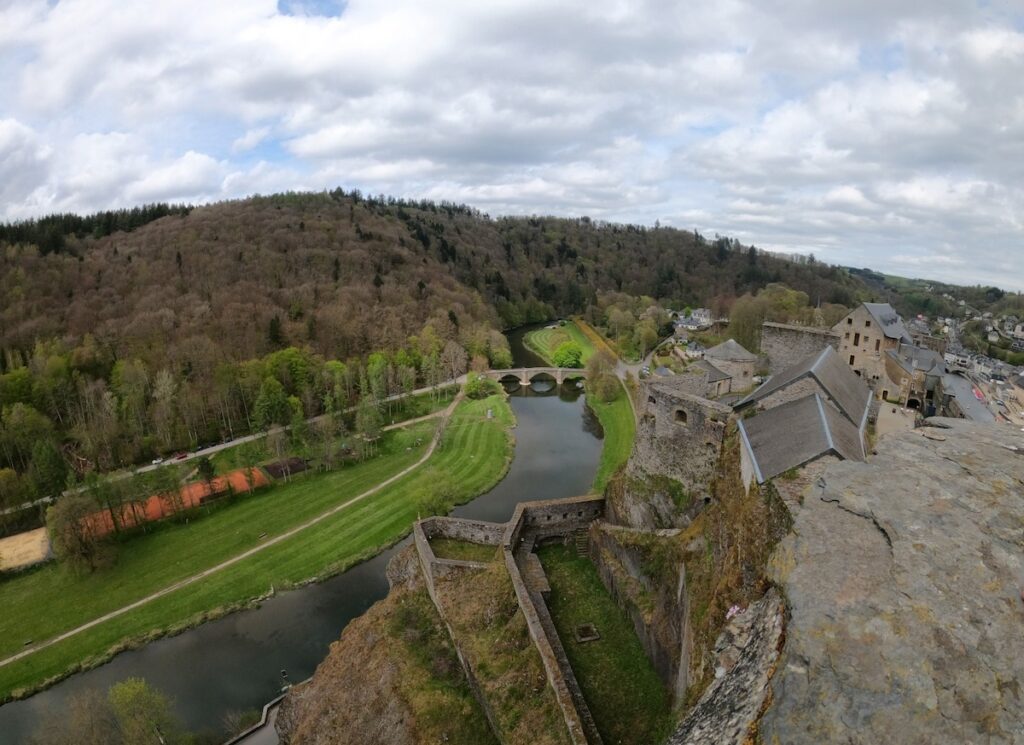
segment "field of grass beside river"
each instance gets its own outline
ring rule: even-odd
[[[573,321],[568,321],[563,325],[553,324],[547,327],[537,329],[527,334],[523,339],[524,345],[546,360],[550,365],[554,366],[553,358],[555,350],[562,344],[566,342],[576,342],[582,351],[581,362],[584,366],[596,350],[592,342]]]
[[[605,403],[592,396],[587,396],[587,403],[598,418],[604,431],[604,440],[601,458],[592,489],[598,493],[602,492],[611,477],[629,457],[635,436],[635,418],[627,393],[624,388],[622,394],[612,401]],[[575,322],[569,321],[563,326],[545,327],[530,332],[524,339],[524,344],[551,364],[554,351],[562,342],[571,341],[578,343],[583,351],[582,359],[585,364],[596,351],[595,343]]]
[[[448,422],[440,444],[427,462],[396,482],[287,539],[191,585],[0,668],[0,700],[37,688],[48,680],[103,661],[115,649],[133,645],[175,629],[190,626],[278,589],[340,571],[374,554],[407,534],[420,509],[420,501],[444,484],[456,502],[464,502],[491,488],[506,472],[512,457],[512,411],[502,395],[483,400],[462,402]],[[115,567],[88,575],[77,574],[56,563],[0,582],[0,658],[20,652],[29,638],[39,643],[213,566],[353,498],[413,464],[422,456],[438,422],[428,421],[386,434],[376,458],[326,474],[312,474],[237,501],[194,523],[167,525],[123,544]],[[485,418],[488,407],[496,413],[493,419]]]

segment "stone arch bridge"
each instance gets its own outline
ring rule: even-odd
[[[532,368],[519,368],[500,370],[488,370],[483,374],[491,379],[501,382],[517,381],[521,385],[525,386],[535,381],[553,380],[559,385],[567,380],[578,379],[585,379],[587,375],[586,369],[578,368],[534,367]]]

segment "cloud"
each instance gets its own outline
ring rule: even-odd
[[[556,213],[695,228],[786,252],[815,253],[824,260],[1024,289],[1024,262],[1018,260],[1024,199],[1024,34],[1010,1],[839,0],[827,3],[740,0],[543,2],[539,0],[439,1],[428,5],[407,0],[154,0],[143,5],[102,0],[0,2],[0,213],[10,218],[64,209],[89,210],[158,199],[201,202],[281,189],[347,186],[404,196],[466,201],[492,213]]]

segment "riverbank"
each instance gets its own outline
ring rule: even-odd
[[[376,553],[407,534],[423,499],[445,482],[453,502],[462,503],[491,488],[506,474],[511,460],[514,417],[503,395],[480,401],[464,401],[454,410],[435,451],[420,467],[376,493],[222,571],[47,648],[0,668],[0,698],[27,694],[73,672],[102,663],[116,650],[150,641],[157,636],[187,628],[283,588],[332,575]],[[0,584],[0,603],[6,610],[0,622],[0,654],[8,656],[20,650],[26,638],[48,639],[248,549],[370,490],[423,458],[436,423],[423,422],[384,438],[378,458],[333,473],[310,475],[240,501],[190,525],[172,525],[124,545],[117,567],[88,576],[75,575],[60,566],[50,566]]]
[[[600,460],[593,484],[593,492],[602,494],[607,484],[616,471],[626,463],[632,450],[636,429],[635,417],[627,390],[623,387],[621,394],[611,402],[603,402],[594,397],[587,397],[587,404],[597,417],[604,433],[604,441]]]
[[[592,487],[594,493],[601,493],[614,473],[625,463],[631,452],[635,434],[635,416],[629,398],[629,393],[623,385],[622,394],[610,402],[603,402],[592,396],[587,396],[586,403],[598,419],[604,432],[604,441],[601,458]],[[598,344],[607,349],[606,343],[598,337],[597,343],[590,337],[597,334],[591,327],[582,328],[583,322],[568,321],[564,326],[554,326],[535,329],[526,334],[523,339],[524,345],[553,366],[553,354],[558,345],[566,341],[572,341],[580,345],[584,364],[596,353]]]

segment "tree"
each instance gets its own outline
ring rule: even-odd
[[[59,496],[66,486],[68,475],[68,467],[66,462],[55,446],[48,440],[39,440],[33,448],[32,453],[32,478],[38,493],[44,496]]]
[[[645,357],[648,352],[657,344],[658,338],[658,333],[657,328],[653,319],[648,318],[642,321],[636,326],[633,339],[634,344],[641,358]]]
[[[466,352],[462,347],[453,341],[448,341],[445,344],[441,354],[441,363],[445,373],[449,379],[455,379],[464,373],[467,369],[468,359]]]
[[[615,362],[606,351],[600,350],[589,359],[587,365],[587,375],[586,388],[588,395],[593,395],[599,400],[607,403],[613,400],[618,396],[622,389],[615,372]]]
[[[112,548],[102,539],[99,529],[90,517],[100,512],[100,506],[89,493],[72,493],[60,498],[47,509],[46,518],[47,526],[54,552],[59,559],[78,569],[93,571],[108,564],[112,555]]]
[[[367,454],[372,454],[374,450],[374,444],[382,434],[383,420],[379,407],[372,397],[363,396],[358,405],[355,423],[357,433],[361,436],[361,440],[366,446]]]
[[[417,497],[417,507],[418,515],[421,519],[437,515],[447,515],[453,507],[456,500],[456,493],[450,482],[442,475],[438,474],[438,478],[429,480],[433,485],[424,493]]]
[[[197,462],[196,465],[197,474],[202,480],[208,484],[210,484],[215,476],[216,470],[214,465],[210,459],[206,456],[202,456]]]
[[[51,421],[43,414],[30,405],[22,403],[17,403],[3,410],[3,425],[0,431],[0,444],[10,466],[22,471],[27,470],[30,464],[32,450],[37,443],[53,437],[53,426]]]
[[[578,368],[582,366],[582,350],[579,344],[573,341],[566,341],[559,345],[555,350],[552,357],[554,363],[556,367],[565,368]]]
[[[123,742],[116,717],[107,697],[98,689],[87,689],[69,697],[62,717],[45,717],[43,723],[30,739],[31,745],[117,745]]]
[[[288,398],[281,383],[272,376],[267,376],[262,383],[259,394],[254,405],[256,423],[258,428],[262,430],[267,430],[274,424],[285,424],[290,421],[291,409],[288,402]]]
[[[170,744],[183,742],[185,738],[181,725],[174,715],[170,701],[164,694],[152,687],[141,678],[129,678],[109,688],[108,700],[116,720],[123,745],[150,745],[161,742]]]
[[[284,339],[280,317],[275,315],[269,320],[268,335],[268,342],[272,348],[278,348],[284,345]]]
[[[466,396],[472,399],[482,399],[500,392],[501,388],[499,383],[490,379],[486,376],[478,373],[470,374],[464,388]]]
[[[760,347],[760,339],[761,327],[767,315],[767,300],[760,298],[756,298],[748,294],[737,300],[730,311],[730,319],[729,330],[732,337],[745,348],[756,352]]]

